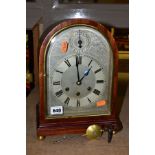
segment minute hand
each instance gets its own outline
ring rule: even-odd
[[[87,77],[89,73],[92,67],[92,66],[87,70],[85,71],[83,76],[82,77],[79,81],[80,83],[84,78],[86,75]]]
[[[79,64],[79,58],[80,57],[76,56],[76,65],[77,71],[78,83],[80,81],[79,70],[78,66]]]

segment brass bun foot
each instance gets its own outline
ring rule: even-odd
[[[40,140],[44,140],[45,138],[45,136],[38,136],[39,141]]]

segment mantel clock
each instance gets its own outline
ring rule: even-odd
[[[117,48],[114,39],[109,31],[100,23],[86,19],[71,19],[62,22],[53,28],[49,30],[40,45],[39,68],[39,78],[40,100],[37,110],[37,135],[41,138],[48,136],[63,134],[76,134],[89,133],[93,129],[91,137],[95,137],[97,132],[95,129],[99,129],[108,132],[108,142],[111,141],[113,133],[118,131],[123,127],[119,119],[116,109],[117,104],[116,101],[117,91],[118,57]]]

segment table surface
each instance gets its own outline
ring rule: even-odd
[[[103,136],[96,140],[89,140],[85,137],[80,135],[65,135],[67,139],[64,139],[64,136],[60,136],[46,137],[43,141],[39,141],[36,136],[36,111],[35,109],[36,103],[40,102],[39,101],[39,91],[37,86],[36,89],[35,87],[27,98],[26,109],[27,113],[26,118],[26,139],[27,137],[26,146],[27,144],[26,149],[28,155],[53,155],[51,154],[58,155],[79,155],[81,154],[86,155],[84,154],[93,155],[128,155],[129,153],[129,97],[128,88],[125,94],[125,98],[124,96],[118,96],[118,100],[119,102],[123,101],[124,102],[120,103],[122,105],[120,113],[120,118],[122,122],[123,126],[123,130],[113,136],[112,142],[108,145],[107,138],[107,133],[104,133]]]

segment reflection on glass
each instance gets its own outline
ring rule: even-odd
[[[59,3],[69,4],[70,3],[78,4],[83,3],[120,3],[125,4],[129,3],[129,0],[59,0]]]

